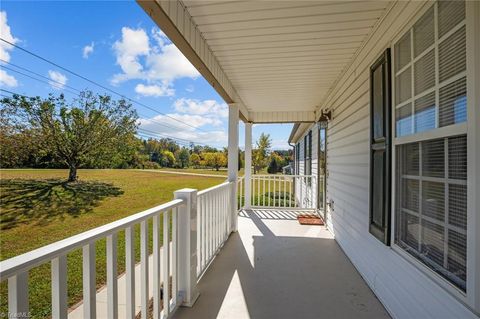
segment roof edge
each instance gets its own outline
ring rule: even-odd
[[[289,137],[288,140],[289,145],[292,141],[300,125],[300,123],[295,123],[293,127]]]

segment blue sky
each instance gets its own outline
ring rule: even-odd
[[[222,99],[199,74],[134,1],[111,1],[64,1],[50,2],[2,1],[0,5],[0,33],[1,37],[98,83],[169,116],[165,116],[134,103],[139,115],[143,136],[159,134],[218,147],[227,146],[227,106]],[[9,63],[0,61],[0,85],[2,89],[22,94],[46,96],[49,92],[58,93],[62,92],[69,98],[74,98],[79,90],[88,89],[105,94],[105,90],[0,41],[0,59]],[[254,142],[262,132],[270,134],[275,148],[288,148],[286,141],[293,125],[254,125],[253,136]],[[244,145],[244,127],[240,124],[240,146]],[[28,74],[39,80],[34,80],[20,73]],[[178,121],[187,122],[190,126],[183,124]]]

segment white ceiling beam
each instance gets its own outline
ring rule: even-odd
[[[211,49],[209,47],[185,5],[180,0],[172,1],[137,0],[138,3],[157,25],[169,38],[199,72],[228,104],[234,103],[238,105],[240,110],[240,116],[243,121],[250,121],[248,110],[235,90],[229,79],[222,69]]]
[[[250,112],[250,115],[253,123],[266,123],[300,123],[304,122],[313,123],[315,120],[315,111],[273,111],[271,112]]]

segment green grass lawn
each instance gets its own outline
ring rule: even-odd
[[[4,260],[37,248],[127,216],[173,199],[173,191],[186,187],[199,189],[204,189],[220,183],[219,178],[166,174],[137,170],[79,170],[80,182],[68,184],[64,182],[67,176],[67,170],[0,170],[0,199],[1,203],[0,220],[0,259]],[[45,264],[30,271],[29,286],[30,306],[34,318],[50,317],[50,264]],[[69,305],[73,305],[82,299],[82,286],[81,249],[68,254],[68,283]],[[106,253],[105,240],[100,240],[96,244],[97,287],[101,287],[106,282]],[[119,273],[123,272],[125,259],[124,236],[123,231],[118,238],[118,265]],[[5,313],[7,304],[6,283],[2,282],[0,289],[0,313]],[[136,235],[136,254],[139,261],[139,232],[137,226]]]

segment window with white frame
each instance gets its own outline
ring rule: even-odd
[[[395,132],[396,172],[395,243],[464,292],[466,288],[467,173],[466,123],[467,118],[466,87],[466,36],[465,5],[464,1],[440,1],[433,4],[394,45],[394,78]]]

